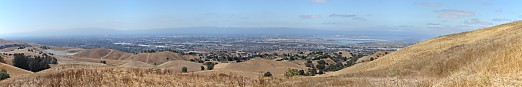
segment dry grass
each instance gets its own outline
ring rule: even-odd
[[[5,69],[7,70],[8,74],[10,74],[10,76],[13,76],[11,77],[15,76],[27,74],[32,74],[33,72],[18,68],[17,67],[2,63],[0,63],[0,70]]]
[[[198,73],[182,74],[167,70],[159,69],[145,69],[98,66],[84,66],[74,65],[60,66],[40,73],[17,77],[0,82],[0,86],[228,86],[239,86],[256,87],[260,86],[295,87],[339,87],[354,86],[358,87],[375,86],[382,87],[395,86],[418,87],[439,86],[448,87],[457,87],[480,86],[489,87],[522,86],[522,21],[497,26],[468,32],[438,37],[410,46],[389,54],[371,62],[357,64],[351,67],[325,75],[312,77],[278,78],[243,77],[241,73],[236,74],[229,72],[229,74],[218,73],[211,71],[202,71],[206,73]],[[278,63],[263,63],[263,61],[254,61],[235,64],[226,64],[223,66],[218,65],[215,71],[231,69],[229,71],[237,70],[252,74],[267,67],[271,70]]]
[[[502,25],[464,33],[443,36],[422,42],[402,49],[387,55],[374,61],[367,63],[359,64],[353,67],[342,70],[336,73],[342,77],[381,78],[391,77],[420,78],[433,78],[428,80],[429,84],[433,86],[521,86],[518,80],[522,72],[522,43],[522,21]]]
[[[243,76],[252,77],[257,77],[263,74],[268,71],[272,73],[274,77],[283,77],[285,72],[289,69],[287,68],[299,69],[306,70],[307,68],[303,65],[298,65],[298,64],[286,61],[277,61],[259,58],[255,58],[248,61],[237,63],[220,63],[216,65],[214,70],[210,71],[198,72],[196,73],[235,73]]]
[[[59,87],[65,86],[66,87],[76,87],[80,86],[93,87],[107,86],[111,87],[134,86],[132,87],[141,86],[151,86],[158,87],[171,86],[194,87],[206,87],[210,86],[229,87],[234,86],[238,87],[251,86],[276,86],[271,83],[278,83],[282,79],[272,78],[248,78],[237,75],[221,74],[200,75],[198,74],[182,74],[167,70],[161,69],[126,68],[116,67],[95,66],[77,65],[62,65],[39,73],[21,77],[7,79],[7,80],[0,81],[0,86],[5,87],[31,87],[42,86],[46,87],[50,86]]]
[[[74,57],[83,58],[103,59],[114,60],[129,60],[145,62],[151,64],[158,64],[156,65],[162,64],[171,60],[187,60],[195,58],[197,58],[197,56],[189,55],[182,55],[178,53],[170,52],[164,52],[150,53],[146,53],[132,54],[123,52],[116,50],[109,49],[97,48],[98,49],[94,49],[84,50],[79,52],[74,55]],[[166,59],[169,58],[168,60]]]

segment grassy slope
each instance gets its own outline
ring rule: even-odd
[[[443,36],[422,42],[402,49],[387,55],[374,61],[357,65],[353,67],[336,72],[337,76],[332,78],[342,77],[357,78],[388,78],[392,77],[405,78],[431,78],[429,79],[418,79],[416,84],[428,84],[436,86],[496,86],[515,85],[522,86],[521,81],[515,79],[521,79],[522,69],[522,22],[514,22],[508,24],[462,33]],[[414,83],[416,81],[408,81]]]

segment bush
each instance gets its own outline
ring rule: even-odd
[[[2,57],[1,55],[0,57],[0,63],[6,63],[6,62]]]
[[[209,62],[205,63],[205,65],[206,65],[208,70],[213,70],[215,63]]]
[[[285,73],[284,76],[287,77],[294,77],[299,76],[299,71],[297,69],[293,69],[289,68]]]
[[[323,70],[327,67],[323,64],[319,64],[315,66],[317,67],[316,68],[320,70]]]
[[[4,80],[5,79],[10,78],[10,76],[7,72],[7,70],[3,69],[1,70],[0,71],[0,80]]]
[[[108,62],[104,61],[100,61],[100,63],[106,64]]]
[[[272,77],[272,74],[269,72],[267,72],[262,76],[267,77]]]
[[[184,73],[188,72],[188,71],[187,67],[182,67],[182,72]]]
[[[205,70],[205,67],[203,66],[201,66],[201,70]]]
[[[317,75],[317,70],[313,68],[311,68],[307,71],[309,71],[307,76],[315,76],[316,73]]]
[[[319,70],[318,74],[324,74],[324,70]]]
[[[305,71],[303,70],[299,70],[299,75],[303,75],[306,76]]]

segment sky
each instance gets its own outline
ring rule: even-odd
[[[169,28],[190,27],[280,27],[326,29],[359,29],[376,28],[385,30],[388,29],[394,29],[398,31],[414,31],[423,33],[444,34],[467,31],[515,21],[522,19],[522,1],[518,0],[0,0],[0,35],[5,34],[20,33],[34,31],[61,29],[77,29],[102,28],[123,30],[144,29]]]

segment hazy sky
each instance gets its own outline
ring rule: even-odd
[[[452,32],[460,32],[494,25],[522,19],[522,1],[518,0],[2,0],[0,3],[0,34],[4,34],[39,30],[54,29],[74,29],[97,28],[120,29],[124,30],[133,29],[171,28],[182,27],[296,27],[301,28],[334,29],[343,29],[366,28],[375,27],[385,29],[397,29],[410,30],[429,33]]]

